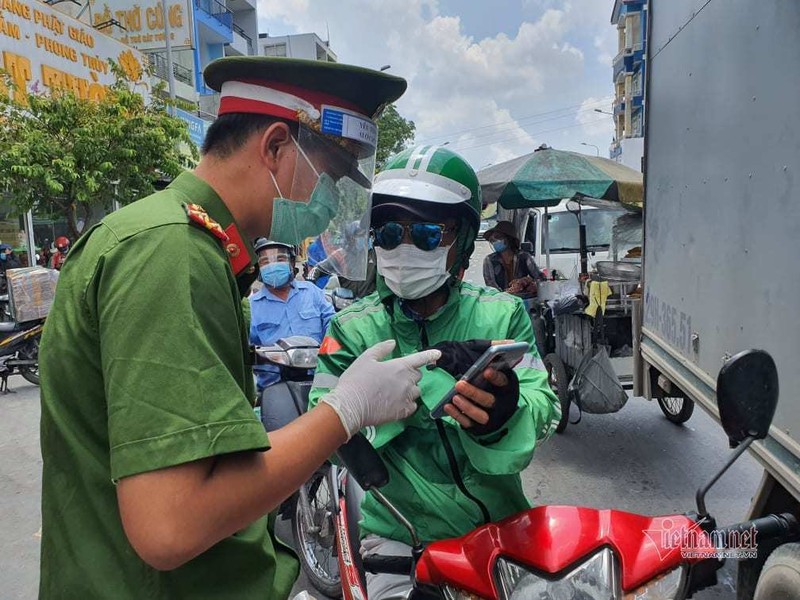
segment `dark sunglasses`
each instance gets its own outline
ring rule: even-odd
[[[414,246],[424,251],[432,251],[440,245],[446,232],[452,231],[442,224],[430,223],[418,223],[404,224],[396,222],[388,222],[383,225],[373,229],[374,242],[375,246],[388,250],[396,248],[401,244],[407,230]]]

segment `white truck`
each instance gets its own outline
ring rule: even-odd
[[[550,272],[555,271],[563,278],[577,277],[580,267],[579,223],[574,211],[581,210],[581,218],[587,229],[587,240],[588,262],[590,271],[595,260],[607,260],[612,238],[612,229],[617,218],[626,213],[624,209],[603,208],[599,209],[589,206],[580,206],[577,202],[564,199],[557,206],[547,209],[547,221],[545,221],[545,208],[507,209],[498,206],[497,219],[511,221],[517,230],[521,243],[525,244],[540,269],[548,268],[547,245],[550,249],[549,266]]]
[[[676,423],[686,419],[695,404],[718,419],[714,381],[725,358],[747,348],[761,348],[771,353],[778,367],[781,395],[769,437],[751,447],[765,471],[747,519],[773,512],[800,514],[800,268],[795,247],[800,239],[800,2],[793,0],[649,0],[644,177],[645,181],[643,295],[639,324],[635,328],[635,393],[673,402]],[[800,543],[759,544],[758,559],[739,562],[737,598],[800,598]]]

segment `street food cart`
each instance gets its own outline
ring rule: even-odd
[[[618,234],[613,237],[608,260],[594,261],[593,270],[573,279],[540,282],[538,295],[531,308],[532,322],[538,348],[548,372],[550,385],[561,401],[562,418],[556,430],[563,431],[569,422],[570,407],[576,395],[575,378],[587,361],[601,351],[607,355],[608,360],[602,357],[604,370],[594,372],[596,377],[615,376],[623,389],[632,389],[632,358],[633,352],[632,319],[641,295],[640,285],[641,268],[635,247],[628,249],[623,257],[619,257],[618,248],[628,246],[636,237],[634,229],[637,223],[641,235],[641,216],[634,213],[622,215],[617,221],[628,222],[624,228],[615,227],[615,233],[624,234],[628,237],[622,241]],[[594,412],[586,403],[583,407],[579,401],[578,408]]]
[[[632,319],[639,297],[642,190],[642,174],[609,160],[542,147],[533,153],[478,172],[485,202],[497,202],[506,209],[544,207],[547,224],[547,208],[555,206],[565,198],[571,198],[575,206],[569,209],[577,219],[580,237],[580,272],[577,277],[539,282],[536,298],[527,299],[538,348],[548,372],[550,385],[561,401],[562,415],[557,431],[562,432],[569,422],[570,408],[574,400],[579,409],[594,412],[614,412],[627,398],[621,384],[632,385],[631,375],[624,374],[621,383],[616,371],[632,371]],[[626,208],[629,212],[622,215],[614,225],[608,261],[595,261],[590,273],[586,240],[586,226],[582,219],[582,206]],[[599,403],[589,403],[588,387],[604,394]],[[612,361],[629,365],[628,369],[617,369]],[[547,229],[545,225],[544,243],[549,252]],[[606,411],[596,410],[598,405],[609,407]]]

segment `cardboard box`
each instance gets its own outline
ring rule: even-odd
[[[44,319],[49,312],[53,302],[59,274],[58,271],[37,266],[15,269],[11,269],[6,272],[11,311],[15,321],[20,323],[35,320]]]

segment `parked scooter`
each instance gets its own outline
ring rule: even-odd
[[[38,358],[39,344],[44,324],[44,319],[21,323],[16,323],[10,310],[8,294],[1,294],[0,299],[0,394],[14,393],[8,387],[8,378],[16,372],[32,384],[39,385],[39,373]]]
[[[291,519],[295,547],[303,569],[313,586],[328,596],[337,597],[341,596],[341,582],[336,554],[335,530],[331,508],[333,504],[329,475],[330,465],[325,464],[291,497],[281,505],[279,512],[283,517]],[[276,366],[280,373],[280,381],[266,388],[261,395],[261,420],[268,432],[280,429],[306,412],[313,379],[313,371],[316,367],[319,344],[315,339],[303,336],[293,336],[278,340],[274,346],[254,347],[255,364]]]
[[[753,350],[735,356],[723,366],[717,381],[717,395],[721,422],[735,451],[724,467],[697,494],[697,513],[654,517],[618,511],[564,506],[540,506],[495,523],[482,526],[462,537],[423,545],[409,520],[379,491],[388,481],[388,472],[377,453],[363,435],[356,436],[338,451],[347,470],[333,468],[329,476],[335,493],[334,504],[343,598],[357,600],[367,599],[364,571],[408,575],[415,587],[410,598],[483,599],[521,600],[526,599],[685,599],[697,591],[717,584],[716,574],[728,553],[756,553],[758,544],[800,539],[800,525],[794,514],[776,514],[720,528],[706,509],[705,494],[754,441],[765,439],[778,401],[778,381],[776,365],[766,352]],[[409,533],[413,543],[412,556],[360,556],[357,523],[358,498],[355,482],[382,503]]]

